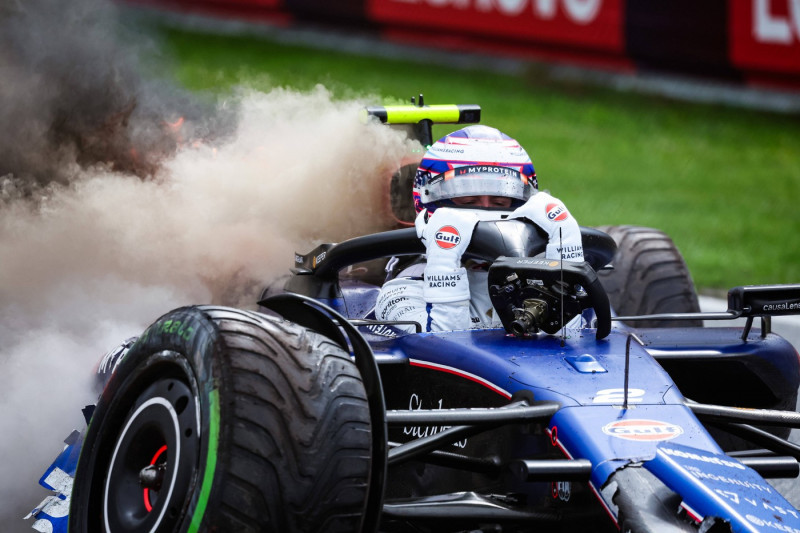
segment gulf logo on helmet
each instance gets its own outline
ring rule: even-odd
[[[460,235],[456,228],[450,225],[439,228],[435,233],[434,240],[439,247],[445,249],[450,249],[458,245],[461,239]]]
[[[664,441],[673,439],[680,435],[684,432],[680,426],[656,420],[634,419],[628,420],[619,420],[605,425],[602,429],[605,434],[622,439],[636,441]]]
[[[569,214],[565,207],[559,203],[551,203],[546,206],[546,210],[547,218],[552,221],[562,221],[568,218]]]

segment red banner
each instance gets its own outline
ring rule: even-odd
[[[729,37],[731,60],[733,65],[744,70],[766,71],[788,73],[796,75],[800,72],[800,0],[728,0],[730,13],[729,22],[730,26]]]
[[[618,53],[624,51],[623,0],[367,0],[367,13],[371,19],[379,22],[454,33],[469,34],[474,36],[495,37],[503,41],[532,42],[543,44],[555,44]]]

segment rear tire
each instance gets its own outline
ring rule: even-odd
[[[350,355],[328,339],[295,324],[259,314],[220,307],[188,307],[168,313],[149,328],[123,358],[106,387],[91,420],[79,460],[71,504],[69,527],[70,532],[100,532],[110,523],[112,532],[234,531],[241,532],[359,532],[366,501],[371,458],[371,438],[369,410],[362,381]]]
[[[659,230],[634,226],[601,226],[597,228],[607,233],[617,242],[618,250],[612,262],[613,270],[599,270],[598,276],[608,295],[613,309],[619,316],[627,316],[663,313],[694,313],[700,310],[696,291],[688,268],[681,254],[669,236]],[[671,327],[702,326],[702,321],[647,320],[628,324],[637,327]]]

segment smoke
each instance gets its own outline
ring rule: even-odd
[[[135,53],[118,41],[112,12],[98,0],[71,2],[27,0],[0,6],[0,67],[14,72],[13,83],[0,83],[0,425],[5,435],[0,441],[0,513],[4,531],[26,531],[30,524],[20,519],[48,494],[35,483],[62,446],[61,440],[82,423],[80,408],[94,400],[90,384],[93,367],[102,355],[125,338],[135,335],[164,312],[181,305],[213,302],[251,307],[262,287],[290,268],[294,251],[306,252],[314,245],[389,227],[385,211],[388,177],[408,150],[407,140],[387,128],[358,120],[363,101],[335,101],[322,86],[306,94],[277,89],[267,94],[243,90],[211,105],[167,84],[140,80]],[[181,130],[166,125],[184,117]]]
[[[64,2],[53,0],[0,0],[0,72],[4,73],[0,91],[0,176],[11,174],[25,191],[32,184],[65,183],[76,177],[81,169],[99,165],[115,171],[131,172],[141,177],[153,175],[162,159],[176,149],[178,140],[168,125],[181,116],[192,121],[194,128],[190,136],[221,135],[230,124],[231,114],[217,115],[210,106],[184,91],[171,87],[166,91],[163,83],[140,76],[139,58],[144,55],[155,56],[153,45],[142,35],[118,25],[114,8],[107,0],[83,0]]]

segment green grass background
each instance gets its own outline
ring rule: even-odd
[[[322,83],[338,98],[377,94],[387,104],[424,92],[427,103],[481,104],[483,110],[482,123],[494,126],[518,139],[532,156],[541,186],[564,201],[582,225],[629,224],[656,227],[667,232],[683,252],[698,288],[706,292],[744,284],[800,283],[800,117],[726,107],[671,101],[661,98],[594,87],[552,82],[534,67],[521,76],[445,68],[413,61],[388,60],[281,44],[259,37],[209,35],[176,29],[159,28],[164,48],[172,58],[174,73],[185,86],[198,90],[224,91],[238,84],[265,90],[280,86],[306,90]],[[439,125],[434,136],[448,132]]]

